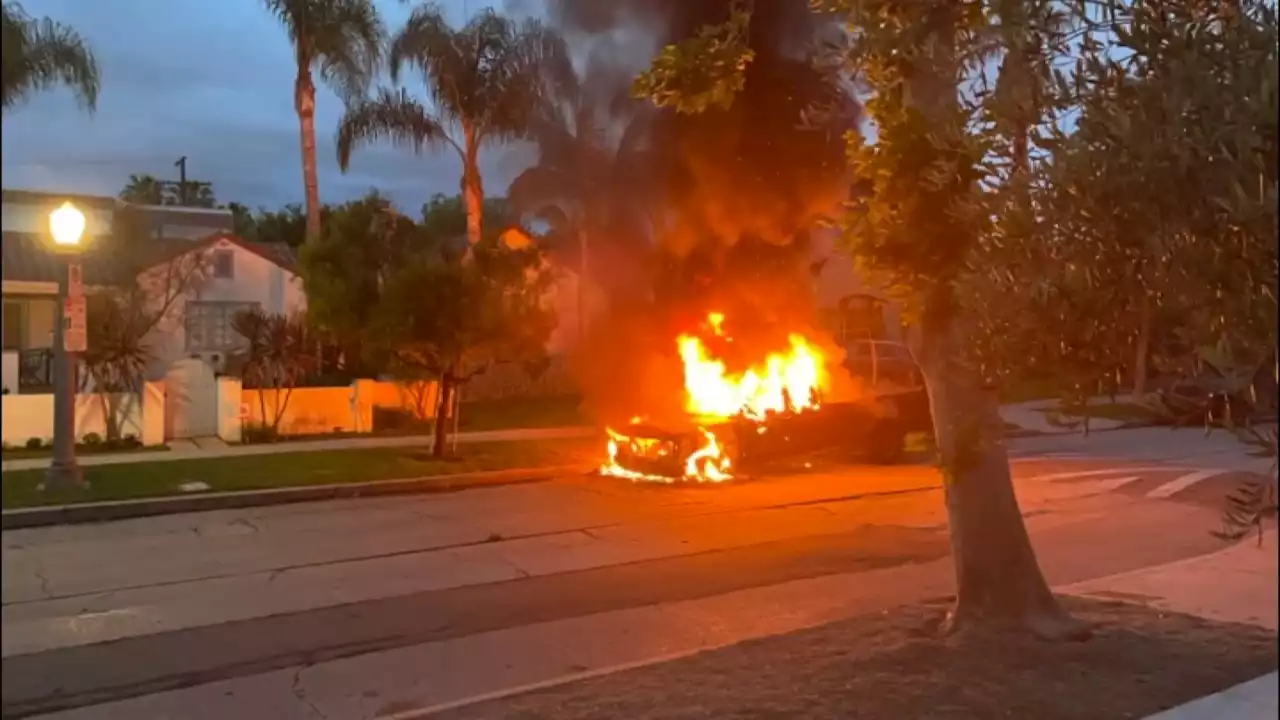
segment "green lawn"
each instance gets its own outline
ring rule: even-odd
[[[5,471],[2,477],[3,507],[9,509],[38,505],[141,498],[184,494],[178,487],[187,482],[202,482],[210,486],[209,492],[246,490],[399,479],[479,471],[564,465],[592,460],[600,453],[599,444],[588,440],[562,440],[478,443],[459,446],[459,459],[432,459],[429,447],[341,450],[90,466],[84,468],[89,490],[48,494],[37,489],[44,476],[44,470]]]

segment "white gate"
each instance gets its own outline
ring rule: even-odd
[[[165,378],[165,439],[179,439],[215,436],[217,432],[218,401],[217,394],[217,382],[212,367],[201,359],[190,358],[177,361],[170,366]]]

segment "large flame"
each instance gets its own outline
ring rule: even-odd
[[[818,408],[820,395],[827,378],[822,353],[802,336],[794,333],[789,336],[787,351],[768,354],[762,360],[739,372],[731,372],[726,362],[714,356],[703,337],[684,333],[675,340],[683,366],[685,408],[689,415],[698,420],[698,446],[683,461],[683,480],[718,482],[733,479],[734,459],[724,440],[706,426],[719,421],[742,418],[756,423],[756,432],[766,432],[765,423],[771,415],[806,411]],[[631,453],[662,459],[674,450],[657,440],[606,428],[608,435],[608,459],[601,468],[601,473],[637,480],[673,481],[680,478],[646,474],[627,469],[618,463],[618,456],[624,447]],[[712,313],[707,316],[706,329],[711,335],[727,343],[733,340],[724,330],[724,314]],[[632,426],[641,424],[641,418],[632,418]]]

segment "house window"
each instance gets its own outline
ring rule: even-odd
[[[234,253],[230,250],[217,250],[212,255],[212,263],[213,277],[218,278],[229,279],[234,277]]]
[[[185,315],[186,352],[224,352],[242,347],[245,341],[233,328],[234,317],[239,312],[257,307],[258,303],[226,302],[205,302],[191,301],[186,304]]]
[[[25,315],[23,302],[7,300],[3,302],[3,350],[22,350],[24,345],[23,341],[25,329]]]

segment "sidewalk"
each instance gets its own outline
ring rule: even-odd
[[[425,446],[434,443],[431,435],[410,435],[412,436],[346,438],[329,440],[303,440],[264,444],[224,446],[204,449],[193,447],[179,450],[83,455],[76,458],[81,466],[161,462],[181,460],[276,454],[397,447]],[[464,443],[565,439],[589,437],[597,431],[593,427],[559,427],[555,428],[514,429],[458,433],[457,442]],[[48,467],[51,458],[5,460],[2,465],[3,471],[37,469]]]
[[[1005,422],[1033,432],[1050,435],[1061,435],[1082,434],[1082,428],[1067,428],[1050,423],[1044,411],[1058,406],[1060,401],[1042,399],[1000,406],[1001,419]],[[1118,428],[1123,424],[1117,421],[1101,418],[1092,418],[1090,422],[1090,431],[1104,431]],[[1110,398],[1100,397],[1089,400],[1091,404],[1110,402]]]
[[[1251,538],[1217,553],[1119,575],[1088,581],[1060,589],[1064,593],[1140,602],[1161,609],[1222,621],[1256,625],[1273,630],[1280,628],[1280,574],[1277,553],[1277,533],[1273,528],[1264,534],[1261,548]],[[1277,691],[1277,672],[1272,672],[1254,680],[1149,717],[1146,720],[1258,720],[1276,718],[1280,708]]]

